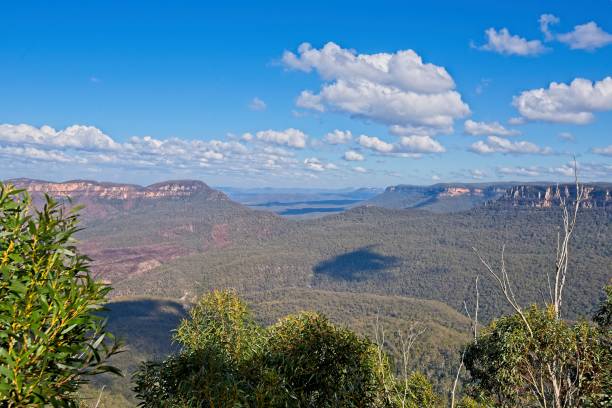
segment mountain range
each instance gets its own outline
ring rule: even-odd
[[[508,310],[474,252],[475,248],[496,266],[502,249],[521,303],[540,302],[546,292],[546,272],[552,270],[560,214],[558,206],[561,197],[570,201],[576,192],[571,186],[551,184],[440,184],[432,186],[396,186],[379,193],[367,190],[360,200],[339,213],[311,219],[290,220],[249,201],[250,208],[199,181],[171,181],[145,186],[76,180],[62,183],[20,179],[9,181],[29,191],[38,204],[46,194],[83,206],[83,230],[79,234],[81,249],[92,258],[92,271],[114,286],[109,312],[111,328],[126,341],[128,351],[117,362],[129,372],[144,358],[160,357],[172,350],[170,331],[197,297],[214,288],[233,287],[248,301],[260,322],[269,323],[287,313],[308,309],[324,311],[337,323],[348,325],[361,333],[372,335],[377,318],[392,334],[418,321],[425,329],[411,364],[435,378],[439,388],[449,384],[456,361],[447,361],[469,336],[469,321],[463,314],[464,302],[473,303],[474,278],[480,276],[481,314],[483,323]],[[564,314],[573,319],[582,317],[597,305],[599,291],[612,274],[612,220],[610,184],[600,183],[587,185],[588,196],[583,205],[573,243],[575,256],[571,259]],[[129,384],[115,379],[108,385],[130,397]],[[275,201],[260,190],[258,201]],[[305,201],[303,190],[294,200]]]

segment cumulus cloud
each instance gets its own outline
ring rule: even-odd
[[[77,157],[73,157],[65,154],[60,151],[50,150],[45,150],[34,147],[6,146],[0,146],[0,156],[5,157],[17,157],[39,161],[66,163],[75,163],[79,162],[84,163],[85,161]]]
[[[20,163],[31,167],[41,162],[70,166],[70,172],[105,168],[99,166],[111,166],[115,169],[131,170],[193,172],[197,174],[202,171],[214,175],[223,175],[276,174],[283,177],[311,178],[304,170],[302,163],[294,157],[294,153],[280,146],[276,142],[266,143],[253,143],[248,147],[230,135],[227,140],[193,140],[174,137],[166,139],[160,139],[149,136],[132,137],[122,142],[118,142],[94,127],[75,125],[62,130],[55,130],[48,126],[39,128],[28,125],[16,125],[6,124],[0,126],[0,159],[13,165]],[[278,138],[285,146],[300,145],[291,136],[294,132],[288,132],[291,135],[287,139]],[[323,166],[329,170],[335,165],[328,163]]]
[[[560,23],[560,19],[554,15],[550,14],[542,14],[539,19],[540,29],[544,35],[546,41],[552,41],[554,38],[554,34],[551,32],[549,26]]]
[[[573,134],[569,132],[560,132],[558,135],[558,136],[561,140],[568,141],[570,142],[575,140],[575,138]]]
[[[498,122],[478,122],[471,120],[466,120],[464,124],[464,132],[467,134],[477,136],[487,135],[504,136],[511,136],[520,134],[520,132],[516,130],[511,130],[507,129]]]
[[[337,129],[333,131],[326,134],[324,138],[325,142],[333,145],[344,144],[349,143],[352,139],[352,134],[350,130],[342,131]]]
[[[249,109],[250,109],[254,111],[262,111],[266,110],[267,106],[267,104],[261,99],[257,97],[254,97],[249,104]]]
[[[259,131],[254,135],[257,139],[264,142],[287,146],[301,149],[305,147],[308,136],[300,130],[292,128],[289,128],[282,131],[270,130]]]
[[[388,143],[374,136],[361,135],[357,138],[357,142],[363,147],[372,150],[381,154],[391,154],[403,157],[420,157],[421,154],[434,153],[440,153],[445,152],[445,148],[437,141],[431,137],[426,135],[421,135],[401,136],[398,143]]]
[[[612,145],[609,145],[605,147],[597,147],[592,149],[592,152],[596,154],[607,156],[612,156]]]
[[[366,173],[369,171],[363,167],[359,166],[357,166],[353,168],[353,171],[359,173]]]
[[[438,142],[429,136],[412,135],[414,136],[404,136],[400,138],[399,147],[395,149],[400,152],[415,153],[440,153],[445,152],[445,148]]]
[[[601,28],[593,21],[583,24],[574,26],[574,29],[570,32],[558,34],[552,32],[550,26],[560,23],[559,18],[551,14],[542,14],[539,20],[540,24],[540,29],[544,35],[546,41],[556,40],[566,44],[572,49],[586,50],[591,51],[612,44],[612,34],[608,33]]]
[[[576,78],[569,84],[552,82],[548,88],[542,88],[524,91],[520,95],[513,97],[513,104],[525,119],[561,123],[586,124],[593,121],[595,111],[612,111],[612,77],[608,77],[596,82],[581,78]]]
[[[490,28],[485,31],[487,42],[486,44],[475,47],[481,50],[494,52],[506,55],[532,56],[541,54],[549,50],[538,40],[527,40],[517,35],[512,35],[507,28],[503,28],[498,31],[494,28]]]
[[[533,143],[525,141],[511,141],[507,139],[495,136],[490,136],[484,141],[477,141],[471,145],[470,150],[476,153],[481,154],[503,153],[506,154],[551,154],[553,150],[548,147],[540,147]]]
[[[362,161],[365,159],[363,155],[353,150],[350,150],[344,153],[343,159],[347,161]]]
[[[482,179],[487,176],[487,173],[485,171],[478,169],[471,169],[470,171],[469,169],[470,176],[475,179]]]
[[[519,166],[515,167],[497,167],[497,173],[501,175],[510,176],[522,176],[535,177],[540,176],[540,171],[537,167],[533,166],[529,167],[524,167]]]
[[[327,163],[323,162],[317,158],[315,157],[311,157],[313,158],[306,158],[304,161],[304,165],[309,169],[314,171],[321,172],[327,170],[337,170],[338,168],[335,164],[331,163]]]
[[[390,143],[388,143],[374,136],[362,135],[358,137],[357,141],[361,146],[374,151],[381,153],[390,153],[394,150],[394,146]]]
[[[445,68],[428,63],[424,63],[419,55],[412,50],[405,50],[394,53],[358,54],[352,50],[342,48],[333,42],[329,42],[322,49],[316,49],[306,43],[299,46],[297,55],[287,50],[283,55],[282,61],[286,68],[307,72],[316,71],[325,82],[318,93],[307,90],[303,91],[298,98],[296,104],[300,107],[321,112],[329,110],[336,111],[386,124],[404,126],[420,126],[447,131],[451,128],[454,120],[469,114],[469,107],[463,102],[459,93],[454,90],[455,83]]]
[[[119,148],[119,145],[111,138],[95,127],[90,126],[74,125],[58,131],[51,127],[46,125],[39,128],[30,125],[24,124],[15,125],[11,124],[2,124],[0,127],[0,141],[14,143],[25,143],[34,145],[51,146],[62,148],[92,149],[99,150],[113,150]]]
[[[498,167],[496,170],[497,174],[503,177],[512,177],[521,176],[519,177],[541,178],[545,176],[549,178],[557,178],[562,177],[570,179],[574,177],[574,163],[568,163],[550,167],[540,166],[527,166],[505,167]],[[598,180],[612,176],[612,165],[600,163],[584,163],[578,162],[577,165],[579,176],[582,180]]]
[[[588,50],[590,51],[612,44],[612,35],[606,32],[598,26],[595,22],[592,21],[585,24],[575,26],[573,31],[563,34],[558,34],[557,39],[561,42],[567,44],[572,49]]]

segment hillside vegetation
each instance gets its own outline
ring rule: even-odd
[[[343,213],[310,220],[290,221],[267,212],[251,210],[200,183],[174,182],[146,187],[125,186],[137,196],[103,197],[95,194],[101,191],[122,192],[123,186],[85,184],[83,200],[96,211],[85,218],[85,229],[79,232],[79,248],[93,258],[92,270],[114,287],[108,314],[110,330],[126,342],[126,351],[112,361],[129,376],[98,381],[95,386],[107,385],[109,408],[123,398],[133,402],[129,377],[142,360],[161,359],[178,349],[171,339],[173,331],[195,301],[213,289],[232,288],[248,303],[258,324],[268,326],[283,316],[305,310],[321,311],[335,323],[372,338],[378,322],[388,332],[385,347],[398,362],[397,330],[409,330],[416,321],[424,330],[412,352],[409,368],[425,372],[438,390],[448,390],[459,361],[458,349],[469,339],[469,321],[463,316],[464,300],[472,307],[475,277],[487,275],[473,248],[496,266],[505,245],[506,263],[521,304],[542,303],[547,292],[545,275],[552,268],[561,213],[557,208],[538,208],[533,204],[541,195],[529,196],[529,206],[507,201],[458,212],[435,213],[421,209],[387,209],[364,205]],[[596,295],[612,274],[612,212],[600,207],[582,209],[572,243],[569,270],[572,284],[566,288],[562,314],[570,319],[590,318],[599,300]],[[510,311],[491,279],[480,279],[480,318],[483,324]],[[461,206],[464,199],[467,208],[477,203],[464,193],[458,197],[440,198],[419,207],[433,209],[435,205]]]
[[[438,389],[448,387],[456,362],[456,351],[468,340],[469,322],[467,318],[444,304],[439,302],[392,296],[385,296],[362,293],[342,293],[302,288],[294,288],[246,294],[244,298],[256,321],[265,326],[273,324],[282,317],[305,310],[318,311],[328,316],[333,323],[353,329],[358,333],[374,339],[377,319],[381,328],[386,330],[388,340],[385,345],[399,365],[399,343],[396,330],[406,331],[416,322],[424,331],[412,353],[410,367],[428,374]],[[112,359],[113,364],[122,369],[127,376],[123,378],[107,377],[96,380],[97,389],[103,386],[108,390],[119,394],[132,401],[130,376],[142,361],[160,359],[177,350],[177,345],[172,342],[173,331],[187,314],[187,309],[191,306],[171,299],[138,297],[116,299],[107,305],[108,327],[117,337],[125,342],[125,352]]]
[[[485,273],[472,248],[476,247],[485,256],[497,262],[502,246],[506,245],[506,259],[524,303],[541,301],[546,288],[542,278],[555,258],[550,249],[555,247],[559,212],[551,209],[480,209],[454,214],[436,214],[415,210],[390,210],[371,207],[360,207],[339,215],[285,225],[267,239],[247,242],[239,246],[229,246],[175,259],[147,272],[146,276],[129,277],[115,284],[115,293],[123,295],[140,294],[190,299],[214,288],[233,287],[243,293],[295,287],[404,296],[442,301],[459,311],[463,309],[463,301],[470,298],[474,277]],[[571,260],[570,268],[574,285],[568,288],[564,312],[571,318],[590,313],[598,300],[591,295],[597,293],[612,273],[610,240],[612,236],[612,213],[601,210],[582,210],[572,250],[581,255]],[[494,294],[493,283],[483,278],[481,288],[482,297],[481,306],[482,316],[487,319],[508,311]],[[89,232],[94,235],[97,228],[91,228]]]

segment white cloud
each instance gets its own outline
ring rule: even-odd
[[[374,136],[360,135],[357,140],[359,144],[363,147],[376,151],[380,153],[391,153],[394,149],[393,145],[382,140]]]
[[[327,170],[335,170],[339,168],[334,164],[332,163],[325,163],[319,160],[318,158],[312,157],[313,158],[308,158],[304,160],[304,164],[308,169],[320,172]]]
[[[482,179],[487,176],[486,172],[482,170],[478,169],[470,169],[469,172],[472,178],[477,179]]]
[[[352,138],[352,134],[350,130],[342,131],[337,129],[331,132],[330,132],[325,135],[324,139],[327,143],[335,145],[341,144],[345,144],[351,141]]]
[[[612,156],[612,145],[609,145],[605,147],[601,147],[593,148],[592,151],[593,153],[606,156]]]
[[[359,173],[366,173],[369,171],[363,167],[359,166],[357,166],[353,168],[353,171]]]
[[[289,128],[282,131],[271,130],[259,131],[255,135],[258,140],[269,143],[273,143],[301,149],[305,147],[308,136],[298,129]]]
[[[353,116],[372,120],[389,125],[412,126],[421,126],[448,131],[452,126],[454,119],[470,114],[469,107],[461,99],[461,95],[454,90],[455,86],[453,79],[443,67],[423,62],[420,56],[412,50],[399,51],[395,53],[359,54],[352,50],[344,49],[330,41],[322,49],[314,49],[310,44],[304,43],[298,49],[298,54],[286,51],[283,56],[282,61],[287,68],[309,72],[315,70],[325,82],[319,93],[304,90],[297,99],[297,106],[322,112],[329,110],[342,112]]]
[[[506,176],[513,177],[518,176],[535,178],[533,177],[564,178],[574,178],[574,163],[568,163],[551,167],[537,166],[497,167],[497,174],[501,176]],[[578,177],[582,180],[600,180],[612,176],[612,165],[599,163],[585,163],[577,162]]]
[[[507,139],[495,136],[490,136],[484,141],[478,141],[472,144],[470,150],[476,153],[481,154],[503,153],[506,154],[551,154],[552,150],[548,147],[540,147],[530,142],[524,141],[511,141]]]
[[[267,106],[267,105],[264,101],[257,97],[254,97],[249,104],[249,109],[253,110],[254,111],[262,111],[266,110]]]
[[[76,125],[57,131],[47,126],[39,128],[28,125],[16,125],[6,124],[0,126],[0,158],[4,160],[18,160],[26,165],[33,166],[40,162],[53,162],[66,165],[78,164],[95,167],[112,165],[114,169],[143,169],[167,172],[175,170],[186,171],[205,171],[209,174],[236,174],[267,173],[276,172],[280,175],[288,177],[303,168],[292,152],[274,145],[262,144],[253,144],[248,148],[229,134],[227,140],[193,140],[178,138],[158,139],[150,136],[132,137],[123,142],[117,142],[94,127]],[[289,136],[285,144],[295,144],[294,140]],[[80,171],[77,166],[69,171]]]
[[[551,14],[542,14],[539,19],[540,29],[544,35],[546,41],[551,41],[555,38],[549,27],[551,25],[557,24],[561,21],[559,18]]]
[[[553,174],[557,174],[568,177],[571,177],[575,175],[575,169],[573,165],[566,164],[560,166],[548,169],[548,172]]]
[[[14,143],[23,143],[35,145],[50,146],[61,148],[94,149],[97,150],[113,150],[119,148],[119,145],[97,128],[90,126],[74,125],[58,131],[51,127],[46,125],[39,128],[25,124],[16,125],[8,124],[2,124],[0,127],[0,141]]]
[[[364,160],[364,156],[356,151],[350,150],[344,153],[343,159],[347,161],[362,161]]]
[[[591,51],[607,45],[612,44],[612,34],[610,34],[601,29],[595,22],[592,21],[585,24],[575,26],[573,31],[563,34],[558,34],[556,39],[566,44],[572,49],[590,50]]]
[[[440,132],[447,133],[451,133],[453,130],[452,126],[447,127],[449,128],[443,129],[442,127],[433,129],[429,127],[423,126],[404,126],[394,125],[389,127],[389,133],[396,136],[406,136],[415,135],[428,136],[432,136]]]
[[[398,150],[402,152],[413,153],[440,153],[445,152],[445,149],[439,142],[428,136],[412,135],[414,136],[404,136],[400,138],[399,146]]]
[[[400,137],[399,142],[394,144],[386,142],[374,136],[361,135],[357,138],[357,142],[363,147],[377,152],[383,154],[392,154],[401,157],[407,157],[416,158],[425,153],[440,153],[445,152],[445,148],[437,141],[431,137],[426,135],[418,135],[404,136]]]
[[[496,169],[499,175],[521,176],[536,177],[540,175],[540,170],[536,167],[533,166],[529,167],[523,167],[520,166],[516,167],[500,167]]]
[[[464,130],[466,134],[477,136],[487,135],[504,136],[511,136],[520,134],[520,132],[515,130],[511,130],[507,129],[498,122],[478,122],[471,120],[466,120],[464,124]]]
[[[562,123],[586,124],[591,122],[594,118],[594,112],[612,110],[612,77],[608,76],[600,81],[595,82],[582,78],[576,78],[569,84],[552,82],[549,87],[523,91],[520,95],[513,98],[513,104],[525,119]]]
[[[508,123],[512,125],[522,125],[526,123],[526,122],[525,118],[521,117],[513,117],[509,119],[508,118]]]
[[[506,55],[516,55],[525,56],[538,55],[548,50],[539,40],[527,40],[516,35],[511,35],[507,28],[503,28],[498,31],[494,28],[490,28],[485,31],[487,39],[487,43],[477,47],[478,49]]]
[[[78,158],[67,155],[59,151],[49,150],[45,150],[34,147],[8,146],[0,146],[0,156],[5,157],[18,157],[26,159],[30,159],[40,161],[46,161],[64,163],[87,162],[84,160],[79,160]]]
[[[561,140],[568,141],[574,141],[575,139],[574,135],[572,133],[568,132],[560,132],[558,135],[558,136]]]
[[[561,34],[555,34],[550,30],[550,26],[560,23],[559,18],[551,14],[542,14],[539,20],[540,24],[540,29],[544,35],[547,41],[557,40],[568,45],[572,49],[589,50],[590,51],[612,44],[612,34],[608,33],[601,28],[593,21],[583,24],[574,26],[573,31]]]

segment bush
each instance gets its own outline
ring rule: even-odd
[[[367,339],[359,336],[347,329],[335,326],[324,316],[309,312],[287,316],[271,327],[263,328],[254,323],[249,312],[233,291],[215,291],[202,298],[190,313],[190,319],[181,322],[175,338],[182,345],[182,351],[162,362],[144,362],[134,377],[136,393],[142,407],[216,407],[239,406],[280,407],[399,407],[398,399],[389,390],[399,388],[386,386],[385,381],[396,381],[386,361],[380,362],[377,346]],[[421,406],[418,402],[435,400],[431,384],[421,375],[407,382],[413,406]]]
[[[465,355],[465,365],[471,375],[472,392],[479,397],[489,399],[502,406],[547,406],[553,398],[554,392],[558,392],[561,400],[568,401],[566,406],[606,406],[600,403],[606,399],[606,387],[612,367],[610,363],[610,349],[606,345],[606,334],[598,327],[586,322],[570,323],[557,319],[551,307],[541,309],[533,305],[524,315],[532,330],[531,334],[519,314],[502,317],[483,329],[476,341],[468,346]]]
[[[77,229],[77,212],[64,213],[63,207],[48,197],[41,211],[32,208],[31,200],[25,192],[0,184],[0,406],[41,406],[48,403],[57,406],[76,406],[75,392],[88,376],[110,371],[118,373],[116,369],[105,364],[105,360],[117,351],[117,343],[108,344],[112,337],[106,330],[104,320],[95,314],[102,309],[110,287],[95,281],[89,274],[87,257],[78,253],[73,236]]]
[[[305,312],[286,317],[269,329],[269,337],[261,364],[268,393],[274,397],[273,403],[278,406],[291,405],[291,401],[299,401],[302,406],[323,407],[332,407],[381,406],[384,397],[382,379],[377,373],[378,365],[376,346],[365,338],[360,337],[348,329],[337,327],[330,323],[327,318],[316,313]]]

